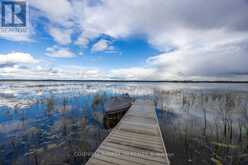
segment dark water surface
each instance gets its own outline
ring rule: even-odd
[[[47,165],[48,164],[84,164],[87,160],[111,130],[108,130],[103,127],[103,114],[104,110],[103,106],[107,99],[112,96],[121,95],[126,93],[135,98],[141,98],[148,97],[154,100],[157,106],[157,112],[161,128],[169,155],[172,164],[193,164],[197,165],[202,164],[238,164],[244,165],[248,163],[248,84],[203,84],[163,83],[124,83],[68,82],[0,82],[0,164],[8,165],[13,164]]]

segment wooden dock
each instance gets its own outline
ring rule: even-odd
[[[170,165],[167,155],[160,129],[156,113],[155,112],[155,106],[153,101],[149,100],[136,100],[134,104],[108,136],[102,143],[96,151],[92,156],[87,163],[87,165],[163,165]]]

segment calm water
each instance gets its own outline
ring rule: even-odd
[[[90,156],[108,134],[112,130],[106,130],[103,126],[103,114],[104,110],[103,105],[109,97],[127,93],[134,98],[139,98],[148,97],[152,99],[156,102],[158,115],[167,150],[172,164],[193,164],[197,165],[202,164],[248,164],[248,84],[196,84],[152,83],[124,83],[56,82],[0,82],[0,164],[28,164],[33,165],[48,164],[84,164]]]

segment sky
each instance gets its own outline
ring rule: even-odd
[[[0,79],[55,79],[78,80],[97,80],[101,79],[108,80],[234,80],[248,80],[248,0],[147,0],[28,0],[29,20],[28,33],[13,34],[0,32]]]

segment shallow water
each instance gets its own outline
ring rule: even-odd
[[[148,97],[152,99],[156,102],[158,115],[167,150],[172,164],[248,164],[248,84],[205,84],[161,83],[117,83],[75,82],[0,82],[0,164],[49,164],[53,163],[64,164],[84,164],[90,156],[108,134],[110,130],[103,128],[103,114],[104,110],[103,105],[109,97],[127,93],[134,98],[139,98]]]

